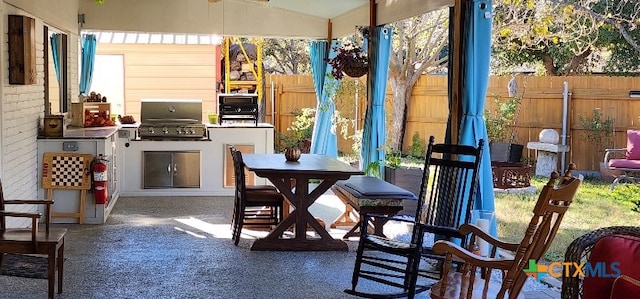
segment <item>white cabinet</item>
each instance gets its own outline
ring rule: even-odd
[[[38,173],[42,174],[43,156],[44,152],[65,153],[76,153],[89,154],[93,156],[103,155],[108,161],[108,187],[109,201],[104,204],[96,204],[93,193],[88,191],[85,202],[85,216],[84,223],[91,224],[100,224],[105,222],[112,208],[119,197],[120,177],[118,152],[117,131],[116,127],[97,129],[67,129],[63,138],[38,138]],[[79,210],[79,190],[54,190],[53,194],[55,203],[52,211],[59,213],[73,212]],[[77,218],[53,218],[52,223],[77,223]],[[47,195],[42,187],[42,178],[38,177],[38,198],[44,199]]]

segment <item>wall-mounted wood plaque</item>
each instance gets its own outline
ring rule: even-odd
[[[9,71],[9,84],[16,84],[27,85],[37,83],[36,69],[35,38],[35,20],[29,17],[20,15],[8,15],[8,37]]]

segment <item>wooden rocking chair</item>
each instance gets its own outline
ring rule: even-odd
[[[569,171],[561,178],[557,172],[553,172],[549,181],[543,188],[533,211],[533,216],[525,233],[524,237],[520,243],[507,243],[494,238],[472,224],[465,224],[460,227],[460,232],[471,237],[469,244],[475,244],[476,238],[483,238],[493,247],[489,257],[480,256],[458,245],[448,241],[437,241],[433,247],[434,252],[446,254],[446,258],[443,271],[443,278],[431,288],[431,298],[524,298],[519,295],[528,275],[524,270],[530,266],[535,265],[547,250],[554,238],[564,215],[572,201],[580,184],[579,180],[571,176],[571,170],[575,169],[575,165],[571,163]],[[493,269],[502,270],[502,284],[490,281]],[[461,271],[452,271],[451,262],[462,262]],[[504,257],[499,253],[504,250],[514,252],[513,258]],[[529,275],[537,276],[537,269]],[[560,178],[559,184],[555,187],[555,182]]]
[[[462,238],[458,229],[459,223],[468,223],[470,216],[470,211],[478,184],[477,175],[481,159],[483,140],[480,140],[478,147],[464,145],[442,144],[434,144],[434,137],[430,136],[426,155],[420,194],[418,198],[416,215],[413,221],[401,218],[392,217],[387,219],[413,223],[413,229],[410,242],[401,242],[367,232],[367,227],[373,215],[366,213],[361,214],[361,234],[352,279],[351,289],[345,289],[346,293],[362,297],[375,298],[390,298],[405,297],[412,298],[418,293],[428,290],[433,280],[418,284],[418,278],[440,278],[440,272],[419,268],[422,257],[445,259],[443,255],[435,256],[430,247],[424,247],[423,240],[425,233],[433,233],[448,239]],[[356,290],[359,278],[362,278],[399,289],[398,293],[386,294],[374,294]],[[384,216],[374,215],[379,218]]]

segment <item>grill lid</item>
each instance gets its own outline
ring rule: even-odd
[[[202,100],[196,99],[141,99],[141,123],[160,124],[171,124],[171,123],[184,125],[185,124],[202,124]]]

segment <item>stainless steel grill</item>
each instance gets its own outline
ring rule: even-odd
[[[219,117],[220,123],[227,121],[254,121],[257,127],[258,113],[258,94],[218,94],[219,106]]]
[[[190,99],[141,99],[141,124],[138,130],[138,136],[140,139],[163,140],[182,140],[207,139],[207,130],[202,121],[202,101]]]

